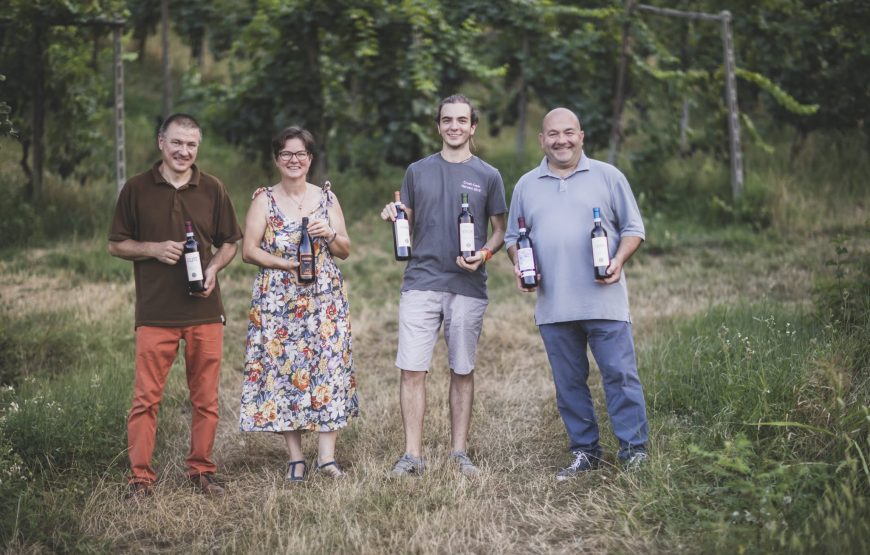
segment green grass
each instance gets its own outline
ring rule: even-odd
[[[108,547],[105,540],[80,535],[76,524],[81,515],[82,501],[101,479],[120,480],[124,466],[125,437],[122,433],[130,392],[129,368],[132,348],[127,326],[118,327],[116,322],[85,324],[63,313],[32,314],[22,318],[3,313],[6,329],[0,331],[3,362],[22,372],[14,377],[14,387],[5,385],[0,393],[0,519],[4,523],[1,542],[11,549],[19,542],[28,546],[40,545],[52,551],[104,550]]]
[[[870,458],[870,359],[867,347],[870,318],[867,301],[870,290],[863,272],[844,272],[833,287],[825,269],[818,272],[816,282],[835,289],[836,306],[847,303],[836,318],[823,302],[810,311],[774,302],[715,307],[665,331],[641,348],[641,366],[653,370],[645,383],[654,423],[669,430],[665,438],[659,438],[657,454],[665,448],[669,473],[650,473],[650,487],[641,492],[661,514],[667,534],[680,538],[696,536],[704,552],[833,552],[863,552],[868,549],[870,474],[867,463]],[[859,268],[866,268],[870,255],[864,248],[849,259]]]

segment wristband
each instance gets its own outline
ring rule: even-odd
[[[485,262],[492,258],[493,254],[493,252],[487,247],[485,246],[480,249],[479,248],[479,252],[485,253],[483,262]]]

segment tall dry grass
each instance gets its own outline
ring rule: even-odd
[[[246,317],[254,269],[236,260],[221,280],[228,317],[221,388],[221,419],[215,454],[228,493],[224,499],[208,499],[194,493],[185,484],[183,462],[188,443],[189,407],[181,362],[172,371],[160,415],[156,460],[160,481],[154,497],[137,503],[124,499],[125,486],[117,470],[105,473],[92,491],[83,492],[80,507],[80,534],[117,552],[181,552],[432,553],[538,553],[695,551],[695,547],[670,538],[643,500],[649,474],[624,474],[613,464],[616,447],[604,412],[599,380],[593,377],[608,465],[603,471],[566,483],[555,483],[554,471],[569,460],[564,430],[555,407],[554,392],[545,354],[532,317],[534,300],[513,290],[508,261],[501,253],[490,264],[491,298],[479,351],[470,453],[484,471],[478,479],[463,478],[445,458],[449,448],[448,374],[443,343],[439,342],[429,377],[424,449],[431,468],[421,479],[394,480],[387,475],[392,463],[402,452],[403,441],[398,403],[398,372],[394,366],[397,321],[397,301],[401,267],[387,256],[388,235],[381,223],[370,220],[354,223],[355,254],[342,266],[350,288],[355,357],[363,415],[340,434],[337,455],[350,474],[338,483],[316,475],[304,484],[286,484],[283,479],[287,458],[281,437],[237,432]],[[772,292],[801,303],[809,292],[809,273],[800,256],[784,252],[770,262],[771,270],[748,276],[726,268],[739,267],[740,253],[717,252],[715,265],[697,250],[694,257],[638,255],[629,268],[638,347],[675,317],[689,316],[717,303],[727,303]],[[104,318],[132,331],[132,282],[101,288],[63,276],[28,284],[20,269],[4,275],[2,293],[7,313],[19,316],[29,308],[19,300],[24,289],[34,286],[46,307],[64,307],[85,319]],[[652,420],[652,476],[667,474],[669,445],[678,440],[668,416]],[[132,375],[132,349],[127,349],[116,372]],[[303,441],[309,462],[316,456],[316,439],[310,434]]]

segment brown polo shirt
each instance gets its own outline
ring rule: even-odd
[[[119,194],[109,236],[110,241],[136,240],[142,242],[185,241],[185,220],[193,222],[195,237],[199,244],[203,270],[207,267],[213,256],[213,250],[228,242],[235,243],[243,237],[232,204],[223,183],[215,177],[201,172],[194,164],[190,182],[177,189],[163,178],[158,169],[162,161],[157,161],[150,170],[137,175],[128,180]],[[183,257],[174,265],[168,265],[152,258],[134,262],[134,270],[136,293],[135,326],[178,327],[225,321],[219,286],[205,299],[189,295],[186,271]]]

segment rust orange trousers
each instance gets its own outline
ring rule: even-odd
[[[156,437],[158,409],[170,369],[177,355],[180,343],[183,339],[187,381],[192,409],[190,448],[186,461],[188,475],[215,472],[216,467],[212,459],[215,436],[218,423],[218,397],[224,325],[220,322],[184,327],[163,327],[141,326],[136,329],[136,357],[134,391],[127,423],[128,441],[128,454],[131,470],[130,482],[154,482],[157,476],[152,466],[152,458]]]

